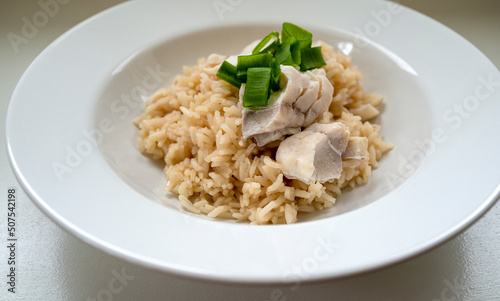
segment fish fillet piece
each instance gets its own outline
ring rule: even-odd
[[[350,133],[346,126],[338,122],[327,124],[323,124],[315,123],[302,131],[287,138],[281,142],[277,150],[276,157],[276,161],[283,166],[282,171],[285,176],[290,179],[297,179],[307,184],[311,184],[317,182],[323,183],[332,181],[339,178],[342,172],[342,156],[348,145]]]
[[[273,141],[282,140],[288,135],[294,134],[301,131],[302,128],[308,126],[314,122],[318,116],[327,110],[331,102],[334,89],[331,83],[326,77],[324,69],[316,69],[302,73],[292,66],[285,66],[281,66],[280,90],[272,93],[267,107],[254,110],[245,108],[243,112],[243,117],[242,132],[243,138],[254,138],[258,146],[263,146]],[[245,85],[240,88],[240,98],[242,98],[244,93]]]
[[[348,143],[347,147],[343,154],[342,155],[342,159],[346,160],[351,159],[355,159],[362,160],[367,159],[369,158],[368,147],[368,139],[365,137],[350,137]]]

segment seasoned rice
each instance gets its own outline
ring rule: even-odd
[[[144,114],[135,120],[140,132],[138,143],[140,151],[158,160],[164,160],[167,183],[166,189],[179,195],[179,202],[185,210],[195,213],[201,213],[213,218],[226,218],[249,221],[253,224],[270,224],[295,223],[300,213],[312,212],[332,207],[344,187],[353,187],[367,183],[373,169],[383,154],[392,148],[392,144],[383,141],[379,135],[380,126],[369,122],[363,112],[367,104],[376,110],[382,104],[382,96],[372,93],[365,93],[361,82],[362,74],[346,55],[334,51],[333,47],[321,42],[323,55],[327,64],[323,67],[334,88],[333,100],[328,111],[318,117],[316,121],[320,123],[341,122],[349,128],[351,137],[367,137],[369,158],[344,160],[342,176],[330,183],[320,183],[306,184],[298,180],[287,179],[281,172],[281,166],[275,159],[277,144],[273,147],[259,147],[250,139],[243,139],[241,131],[243,106],[238,99],[238,89],[215,76],[224,57],[212,55],[205,59],[199,59],[198,64],[192,67],[184,67],[183,74],[176,77],[172,84],[156,92],[147,102]]]

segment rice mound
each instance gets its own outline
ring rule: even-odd
[[[322,67],[334,87],[333,101],[328,111],[317,118],[318,123],[338,121],[348,126],[352,137],[360,136],[368,138],[369,159],[344,160],[342,176],[331,183],[314,183],[309,185],[297,180],[286,179],[280,171],[281,165],[274,160],[277,147],[259,147],[250,139],[243,139],[241,131],[243,106],[238,99],[238,89],[215,76],[225,57],[214,54],[205,59],[199,59],[197,65],[183,68],[184,75],[178,75],[170,86],[160,89],[146,102],[146,110],[135,122],[141,132],[138,141],[139,150],[157,160],[165,160],[166,190],[176,193],[183,208],[194,213],[201,213],[211,217],[246,220],[254,224],[289,224],[297,221],[297,213],[317,211],[332,207],[343,188],[366,184],[381,155],[392,148],[392,144],[383,141],[379,135],[380,126],[364,120],[354,113],[366,103],[378,108],[382,102],[382,96],[372,93],[365,93],[360,81],[363,75],[345,54],[336,51],[329,45],[320,41],[326,65]]]

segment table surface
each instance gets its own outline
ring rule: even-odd
[[[67,233],[41,212],[22,191],[10,168],[5,150],[4,123],[8,103],[16,84],[25,70],[41,51],[60,35],[83,20],[122,1],[118,0],[58,0],[58,11],[25,43],[14,45],[8,37],[9,33],[21,33],[24,18],[32,16],[43,8],[39,3],[56,3],[55,0],[30,1],[26,0],[11,1],[1,1],[0,8],[0,110],[1,114],[0,167],[0,190],[5,195],[8,188],[17,189],[17,247],[16,294],[8,292],[7,278],[8,270],[8,249],[2,246],[0,254],[0,300],[281,300],[427,300],[431,301],[460,300],[500,300],[500,203],[496,204],[484,217],[458,236],[438,247],[418,257],[384,269],[347,279],[308,284],[293,287],[285,285],[273,286],[242,286],[201,282],[155,272],[110,256],[86,244]],[[500,39],[498,33],[500,26],[500,0],[465,1],[443,0],[428,0],[418,1],[404,0],[399,2],[435,19],[462,35],[482,51],[500,69]],[[6,218],[0,218],[0,241],[7,242]],[[7,206],[0,206],[0,216],[6,216]]]

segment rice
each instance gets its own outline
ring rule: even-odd
[[[333,100],[328,111],[318,117],[317,122],[326,123],[337,121],[347,125],[352,137],[360,136],[368,139],[369,159],[344,160],[342,176],[331,183],[314,183],[309,185],[297,180],[286,179],[281,172],[281,165],[275,161],[276,147],[259,147],[250,139],[243,139],[241,133],[243,105],[238,100],[238,89],[216,77],[217,70],[224,57],[214,54],[205,59],[199,59],[198,64],[192,67],[184,67],[183,75],[178,75],[170,86],[160,89],[148,100],[144,114],[135,120],[139,128],[138,146],[141,152],[166,163],[165,172],[168,181],[166,189],[179,195],[180,204],[187,211],[204,214],[210,217],[227,218],[249,221],[253,224],[272,224],[295,223],[300,213],[317,211],[332,207],[344,187],[353,187],[367,183],[373,169],[383,154],[392,148],[392,144],[383,141],[379,134],[380,126],[369,122],[382,102],[382,96],[372,93],[365,93],[361,82],[362,74],[346,55],[336,51],[329,45],[320,41],[326,64],[325,71],[334,88]]]

